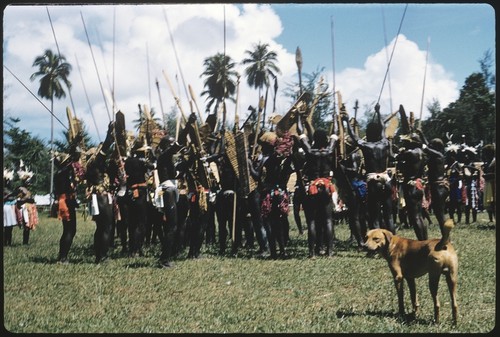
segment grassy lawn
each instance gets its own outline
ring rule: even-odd
[[[346,224],[336,226],[336,235],[340,242],[336,245],[336,256],[307,259],[307,235],[299,235],[291,215],[291,241],[289,245],[290,258],[282,260],[259,259],[243,249],[238,257],[217,256],[217,247],[203,246],[203,259],[186,259],[185,253],[176,259],[174,268],[166,270],[157,268],[158,244],[145,249],[145,256],[136,258],[120,257],[119,247],[112,251],[111,259],[101,265],[94,264],[92,245],[95,223],[79,217],[77,233],[69,257],[70,265],[55,264],[62,227],[58,220],[41,215],[39,228],[31,234],[29,246],[22,246],[22,230],[14,228],[13,247],[3,247],[4,297],[4,326],[8,331],[18,333],[286,333],[488,333],[495,327],[496,305],[496,228],[487,222],[487,213],[479,213],[477,224],[459,224],[452,230],[451,237],[459,256],[459,279],[458,288],[459,322],[456,327],[451,325],[451,312],[449,296],[444,277],[440,280],[441,324],[433,324],[433,304],[428,288],[428,276],[417,279],[417,290],[421,307],[416,319],[412,321],[398,319],[396,293],[386,262],[379,257],[371,258],[346,243],[350,233]],[[429,231],[429,237],[440,237],[435,220]],[[399,229],[398,235],[415,238],[413,230]],[[406,307],[410,308],[409,293],[405,284]]]

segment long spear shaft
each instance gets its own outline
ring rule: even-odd
[[[61,55],[58,43],[55,32],[52,22],[51,17],[47,6],[46,9],[51,27],[53,35],[58,52],[58,55],[61,60]],[[68,92],[75,117],[76,117],[76,111],[71,93],[71,89],[72,88],[68,87]]]
[[[296,62],[298,70],[299,84],[299,96],[302,95],[302,65],[303,63],[301,51],[299,47],[297,47],[296,52]]]
[[[267,103],[268,99],[269,86],[267,86],[266,89],[266,93],[265,95],[263,115],[262,122],[262,128],[264,128],[266,120]]]
[[[151,95],[150,75],[149,55],[148,46],[148,44],[146,41],[146,53],[147,65],[148,89],[149,105],[152,106]]]
[[[250,114],[248,116],[244,122],[240,128],[239,126],[239,128],[241,131],[253,116],[256,110],[252,110]]]
[[[421,102],[420,109],[419,124],[419,128],[421,127],[421,123],[423,110],[423,106],[425,89],[426,77],[427,70],[428,58],[430,42],[430,37],[428,37],[427,46],[426,60],[424,74],[423,84]]]
[[[165,19],[169,34],[172,46],[176,60],[177,65],[183,84],[187,100],[188,99],[189,101],[189,96],[186,83],[183,75],[179,60],[175,46],[173,35],[171,31],[167,16],[164,7],[163,9],[164,19]]]
[[[234,129],[235,131],[238,130],[239,126],[239,116],[238,112],[239,96],[239,95],[240,75],[238,73],[237,77],[236,96],[235,108],[234,125]]]
[[[84,19],[82,12],[80,12],[82,21],[84,28],[87,40],[90,50],[94,64],[100,86],[104,101],[109,121],[113,121],[110,115],[108,106],[101,80],[99,74],[98,70],[93,51],[91,45]]]
[[[223,29],[223,89],[222,106],[223,110],[222,125],[222,129],[225,130],[226,124],[226,113],[227,115],[225,99],[227,94],[226,73],[226,23],[226,19],[225,4],[223,7],[223,20],[224,24]]]
[[[113,103],[114,107],[113,108],[113,113],[116,104],[115,99],[115,40],[116,20],[116,5],[112,8],[114,9],[113,14],[113,50],[112,75],[112,91]],[[113,115],[113,119],[114,117],[116,115]]]
[[[159,98],[161,112],[162,114],[162,118],[164,126],[166,129],[165,115],[162,102],[161,97],[159,86],[159,82],[157,78],[155,83],[156,85]]]
[[[86,88],[82,75],[80,65],[77,57],[75,53],[75,57],[77,65],[79,72],[80,77],[84,91],[91,115],[96,129],[99,142],[101,142],[101,139],[98,128],[95,118],[92,108]]]
[[[99,49],[101,53],[100,52],[103,61],[104,67],[104,71],[106,75],[106,78],[109,88],[110,86],[112,97],[113,95],[112,100],[114,103],[114,98],[113,89],[112,85],[110,81],[108,70],[104,55],[104,49],[102,45],[102,40],[101,42],[99,31],[96,29],[95,31],[98,43],[100,48]],[[113,111],[115,110],[113,109],[112,109]]]
[[[264,107],[264,98],[260,96],[258,110],[256,127],[255,131],[255,135],[252,150],[252,160],[255,156],[260,129],[260,124],[261,114]]]
[[[393,111],[392,94],[391,81],[390,72],[389,70],[387,74],[388,78],[389,93],[390,107],[390,111]],[[385,47],[386,46],[388,45],[387,38],[385,20],[384,9],[382,5],[383,26],[384,34]],[[385,48],[386,55],[386,59],[389,64],[389,57],[387,48]]]
[[[69,130],[67,126],[63,123],[61,121],[37,96],[14,74],[8,67],[4,65],[4,68],[9,71],[14,78],[36,99],[58,122],[67,130]]]
[[[332,57],[332,72],[333,82],[332,86],[333,90],[332,95],[332,105],[333,103],[332,112],[332,121],[331,125],[330,134],[332,135],[336,132],[335,129],[336,118],[337,111],[336,94],[335,63],[335,58],[334,31],[334,25],[333,16],[331,16],[331,35]],[[339,128],[342,126],[340,125],[337,127]]]
[[[396,37],[396,38],[387,67],[383,81],[379,95],[377,102],[378,104],[380,101],[380,100],[383,90],[385,82],[387,78],[389,72],[390,66],[395,49],[399,35],[399,34],[401,30],[404,19],[408,5],[407,3],[406,5],[400,23]]]
[[[191,86],[189,84],[188,87],[191,99],[193,102],[197,111],[199,119],[200,119],[200,123],[202,122],[202,118],[199,107],[198,106],[195,97],[194,92]]]
[[[179,109],[180,110],[182,119],[183,119],[184,123],[187,123],[187,120],[185,116],[184,112],[180,103],[180,99],[179,98],[176,94],[172,84],[166,72],[163,69],[163,74],[166,80],[170,90]]]

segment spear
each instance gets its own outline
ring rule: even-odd
[[[426,60],[424,72],[423,86],[422,91],[421,103],[420,110],[419,124],[419,128],[421,127],[421,123],[423,110],[423,106],[425,89],[426,78],[427,68],[428,58],[430,42],[430,37],[428,37],[427,45]]]
[[[61,55],[58,42],[56,36],[54,28],[52,22],[48,7],[46,7],[46,9],[51,27],[53,35],[58,52],[59,58],[61,58]],[[70,99],[71,104],[76,118],[76,111],[71,93],[71,88],[69,85],[68,90],[68,92]]]
[[[195,99],[194,91],[193,90],[191,86],[192,85],[188,85],[188,87],[191,99],[193,102],[196,108],[198,114],[199,120],[200,118],[200,124],[202,121],[202,117],[200,111],[200,110]]]
[[[79,72],[80,77],[84,91],[89,108],[96,130],[99,141],[100,142],[101,142],[101,138],[99,132],[95,118],[92,108],[86,88],[82,75],[80,65],[76,54],[75,53],[75,57],[77,65]]]
[[[161,113],[162,111],[162,117],[164,128],[166,128],[165,115],[162,102],[161,97],[159,86],[159,82],[157,78],[155,83],[156,85],[159,98]]]
[[[260,129],[259,130],[260,123],[261,113],[264,107],[264,99],[261,95],[259,102],[258,113],[257,117],[257,121],[256,125],[254,143],[252,149],[252,158],[254,158],[256,150],[258,137],[259,137],[259,133]]]
[[[68,127],[44,104],[28,87],[11,71],[7,66],[3,65],[6,70],[26,89],[45,109],[63,126],[67,131],[68,129]]]
[[[393,109],[392,96],[391,81],[390,74],[390,70],[387,75],[388,77],[389,98],[390,102],[390,111],[394,110]],[[384,10],[384,6],[381,6],[382,12],[383,22],[384,38],[385,46],[389,45],[388,44],[387,39],[385,20]],[[388,49],[386,48],[385,47],[386,59],[389,64],[389,62]]]
[[[331,16],[331,36],[332,58],[332,66],[333,82],[332,89],[333,87],[332,98],[332,105],[333,103],[332,112],[332,121],[330,130],[330,134],[333,135],[335,132],[335,123],[337,111],[336,96],[336,90],[335,69],[334,38],[334,25],[333,16]],[[341,126],[342,125],[338,125],[339,130]]]
[[[150,77],[150,71],[149,58],[149,54],[148,45],[146,41],[146,53],[147,65],[148,89],[148,94],[150,107],[152,105],[151,100],[151,94]]]
[[[178,96],[176,94],[172,84],[166,72],[164,70],[162,71],[171,92],[181,113],[181,116],[185,124],[186,122],[187,124],[187,120],[186,118],[180,102],[180,100]]]
[[[302,73],[301,75],[303,61],[302,60],[302,56],[301,51],[299,47],[297,47],[296,52],[296,62],[298,70],[299,82],[299,97],[302,93]]]
[[[385,83],[386,80],[389,73],[391,63],[400,32],[403,24],[408,4],[406,4],[400,23],[396,37],[389,60],[387,66],[384,78],[382,83],[381,88],[377,102],[377,105],[380,101],[381,97]]]
[[[91,45],[84,19],[82,12],[80,12],[82,21],[84,28],[87,40],[90,50],[94,64],[100,86],[104,101],[109,120],[110,122],[112,119],[110,115],[108,106],[101,80],[99,74],[98,70],[93,51]]]
[[[236,97],[235,111],[234,124],[234,129],[235,131],[238,130],[239,126],[239,116],[238,112],[239,96],[239,92],[240,76],[241,75],[237,74],[237,78]]]
[[[273,106],[273,113],[275,113],[276,109],[276,101],[278,89],[278,85],[277,76],[274,76],[274,89]]]
[[[178,69],[181,76],[181,80],[182,80],[186,96],[189,100],[189,95],[187,91],[187,87],[180,64],[173,37],[172,31],[171,31],[165,8],[161,8],[163,9],[163,15],[168,29],[171,42]]]
[[[357,112],[359,108],[358,100],[356,98],[355,105],[353,108],[354,110],[354,128],[353,128],[356,134],[359,134],[357,119]]]

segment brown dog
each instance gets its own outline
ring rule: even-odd
[[[420,241],[399,237],[384,229],[375,229],[367,231],[365,245],[369,251],[376,252],[386,259],[393,276],[398,296],[399,314],[404,317],[403,278],[407,281],[410,291],[411,299],[415,315],[419,306],[416,294],[415,279],[429,273],[429,287],[434,303],[434,322],[439,323],[439,312],[440,304],[437,296],[439,281],[441,274],[445,274],[451,298],[453,324],[457,324],[458,308],[456,297],[458,274],[458,258],[455,250],[449,240],[449,233],[454,226],[453,219],[448,219],[444,224],[441,239],[433,239]]]

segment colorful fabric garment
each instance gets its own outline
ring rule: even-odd
[[[309,195],[313,195],[318,193],[318,187],[323,186],[327,192],[331,195],[335,190],[335,186],[329,178],[317,178],[309,184],[308,193]]]
[[[82,166],[80,162],[76,161],[71,163],[72,166],[75,174],[75,177],[79,180],[83,180],[85,176],[85,170],[83,166]]]
[[[475,180],[473,180],[470,185],[468,197],[468,202],[470,203],[470,207],[473,209],[477,209],[478,207],[478,201],[479,197],[477,188],[477,184]]]
[[[287,191],[277,188],[272,190],[268,193],[266,195],[262,201],[261,206],[261,214],[264,218],[268,217],[271,212],[273,208],[273,200],[278,197],[276,206],[281,215],[288,215],[289,211],[289,195]]]
[[[354,189],[361,200],[365,200],[367,195],[367,184],[365,181],[361,180],[353,180],[352,182],[351,180],[351,185]]]
[[[133,198],[135,199],[139,198],[139,188],[146,188],[147,186],[147,184],[145,183],[139,183],[131,186],[130,189],[131,189]]]
[[[199,211],[203,214],[207,212],[208,210],[208,200],[207,195],[209,192],[209,190],[204,188],[202,185],[199,185],[196,191],[197,192],[190,192],[189,195],[189,199],[191,203],[198,203]]]
[[[413,186],[414,186],[419,190],[423,190],[424,188],[424,184],[423,186],[422,179],[420,178],[416,178],[418,179],[410,180],[406,183]]]
[[[36,206],[36,204],[32,203],[27,203],[25,204],[27,211],[27,216],[28,220],[24,226],[32,230],[35,230],[39,222],[38,213]]]
[[[59,196],[58,203],[58,219],[61,220],[65,221],[69,221],[71,220],[70,211],[67,202],[75,199],[75,195],[74,193],[68,194],[64,193]]]
[[[4,223],[4,227],[10,227],[15,226],[17,225],[17,221],[15,209],[16,208],[15,201],[10,201],[12,202],[8,202],[4,203],[3,210]]]

